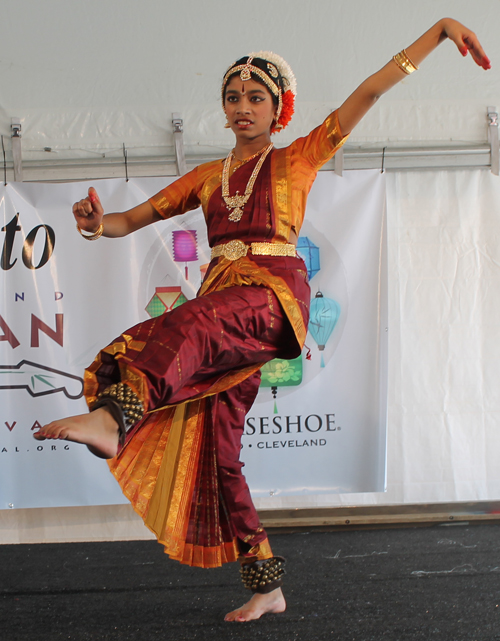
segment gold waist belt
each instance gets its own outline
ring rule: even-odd
[[[246,256],[249,250],[254,255],[279,256],[296,257],[296,247],[292,244],[283,244],[264,242],[253,242],[248,245],[240,240],[232,240],[230,242],[213,247],[211,251],[211,259],[222,256],[227,259],[233,261]]]

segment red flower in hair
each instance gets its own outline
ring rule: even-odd
[[[281,125],[281,129],[277,129],[275,124],[271,129],[271,133],[274,133],[286,127],[290,121],[293,115],[294,111],[294,105],[295,97],[291,90],[287,90],[282,97],[282,110],[277,124]]]

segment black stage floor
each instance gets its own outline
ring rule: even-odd
[[[156,542],[129,542],[0,546],[1,580],[0,641],[62,641],[246,640],[419,641],[500,640],[500,524],[456,525],[398,529],[276,534],[271,537],[274,552],[288,557],[286,592],[289,607],[283,615],[270,615],[256,622],[241,624],[223,622],[224,613],[242,603],[248,594],[239,584],[238,567],[234,564],[213,571],[187,568],[169,560]]]

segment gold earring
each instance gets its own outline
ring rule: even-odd
[[[283,129],[283,125],[278,123],[278,119],[274,118],[271,125],[271,129],[273,129],[274,127],[275,132],[278,132],[282,130]]]
[[[224,124],[224,128],[230,128],[231,126],[227,118],[227,115],[226,117],[226,123]]]

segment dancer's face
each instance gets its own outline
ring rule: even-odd
[[[227,84],[224,103],[228,121],[237,138],[254,139],[264,134],[268,136],[277,110],[270,92],[267,87],[253,80],[242,81],[236,74]]]

